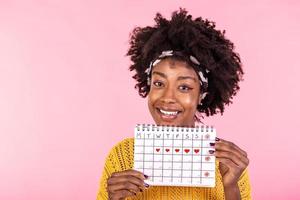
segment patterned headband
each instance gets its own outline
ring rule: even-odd
[[[185,57],[181,52],[170,50],[166,50],[168,51],[163,51],[158,57],[158,58],[151,62],[150,63],[149,67],[145,70],[145,74],[146,72],[148,76],[147,79],[147,83],[149,87],[151,83],[150,75],[151,77],[151,71],[154,66],[160,62],[163,58],[170,57],[174,56]],[[205,72],[204,72],[202,67],[200,67],[200,63],[194,56],[190,55],[189,58],[190,61],[197,66],[198,66],[200,71],[198,72],[200,83],[201,87],[202,85],[202,90],[206,91],[208,86],[208,77],[207,79],[204,75],[205,73],[208,74],[210,70],[206,69],[205,68]],[[202,102],[202,101],[206,96],[208,92],[202,92],[204,93],[200,94],[199,103],[201,106]]]

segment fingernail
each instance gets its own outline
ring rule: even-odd
[[[210,143],[210,146],[215,146],[215,143]]]
[[[209,153],[212,154],[216,151],[213,150],[209,150]]]
[[[144,174],[144,176],[146,179],[150,176]]]
[[[220,140],[217,136],[215,140],[217,141],[221,141]]]
[[[144,184],[146,188],[149,188],[149,184],[145,183]]]

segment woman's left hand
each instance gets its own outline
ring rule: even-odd
[[[222,180],[224,188],[229,187],[233,187],[237,186],[237,183],[241,175],[248,165],[249,164],[249,160],[247,157],[247,153],[243,150],[233,143],[222,139],[217,138],[216,140],[215,147],[215,155],[216,157],[219,161],[219,168],[222,178]]]

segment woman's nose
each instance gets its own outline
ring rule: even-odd
[[[173,103],[177,100],[175,100],[175,96],[174,92],[172,88],[166,88],[162,96],[161,101],[163,101],[165,103]]]

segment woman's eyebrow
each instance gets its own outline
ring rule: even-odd
[[[180,76],[176,79],[179,80],[191,79],[195,82],[197,82],[195,78],[190,76]]]
[[[152,72],[153,75],[156,74],[161,76],[165,78],[167,78],[167,77],[164,73],[155,71]]]

